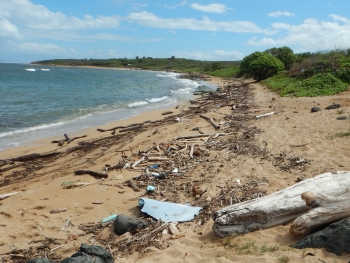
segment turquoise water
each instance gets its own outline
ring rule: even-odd
[[[174,105],[192,96],[192,92],[198,89],[216,89],[208,83],[178,78],[178,73],[146,71],[86,68],[44,66],[20,64],[0,64],[0,150],[6,148],[22,145],[37,139],[55,135],[62,137],[64,133],[69,133],[93,126],[106,124],[112,121],[128,118],[148,109]]]

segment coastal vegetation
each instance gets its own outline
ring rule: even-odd
[[[350,82],[350,49],[343,49],[337,48],[333,51],[312,53],[308,52],[296,54],[288,47],[274,47],[261,52],[257,51],[243,58],[243,61],[205,61],[180,58],[173,56],[169,58],[163,58],[141,57],[137,56],[133,59],[123,58],[99,59],[58,59],[32,62],[35,64],[65,66],[88,66],[133,69],[185,72],[195,72],[223,78],[244,77],[251,77],[265,85],[270,89],[278,93],[282,96],[294,96],[298,97],[305,96],[323,96],[332,95],[348,89]]]

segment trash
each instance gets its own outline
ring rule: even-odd
[[[198,214],[202,207],[195,207],[179,204],[167,202],[164,202],[146,198],[139,198],[139,204],[142,204],[141,211],[149,215],[158,220],[162,219],[161,220],[165,222],[183,222],[188,221],[194,219],[194,216]]]
[[[118,175],[115,177],[118,181],[119,180],[123,179],[123,175]]]
[[[115,214],[113,214],[107,217],[102,220],[102,223],[106,223],[112,221],[114,221],[117,217],[117,215]]]
[[[172,172],[174,173],[178,173],[179,169],[178,171],[178,168],[174,168]]]
[[[127,232],[132,232],[138,229],[142,229],[148,227],[149,225],[146,221],[121,214],[116,218],[114,226],[114,232],[118,235],[122,235]]]
[[[148,185],[146,189],[146,190],[151,192],[155,191],[156,188],[154,186]]]
[[[165,179],[166,177],[166,175],[165,174],[161,174],[153,172],[151,173],[152,175],[153,176],[158,179]]]
[[[158,164],[154,164],[148,168],[153,169],[158,169],[159,167],[159,165]]]

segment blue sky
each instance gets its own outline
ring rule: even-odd
[[[239,60],[255,51],[261,51],[274,47],[289,46],[295,53],[328,50],[339,48],[350,48],[350,0],[344,0],[194,0],[81,0],[0,0],[0,61],[23,62],[59,58],[133,58],[140,56],[159,58],[175,57],[204,60]]]

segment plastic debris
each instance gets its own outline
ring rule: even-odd
[[[159,166],[158,164],[154,164],[148,168],[152,169],[156,169],[160,167]]]
[[[151,192],[155,191],[155,187],[150,185],[148,185],[146,189],[148,191],[153,191]]]
[[[194,219],[194,216],[198,214],[202,207],[194,207],[186,205],[179,204],[167,202],[164,202],[146,198],[139,198],[139,204],[141,208],[141,211],[149,215],[158,220],[162,220],[164,222],[183,222],[188,221]]]
[[[117,215],[116,214],[112,214],[112,215],[107,217],[102,220],[102,223],[106,223],[112,221],[114,221],[117,217]]]
[[[178,173],[179,169],[178,171],[178,168],[174,168],[172,172],[174,173]]]

